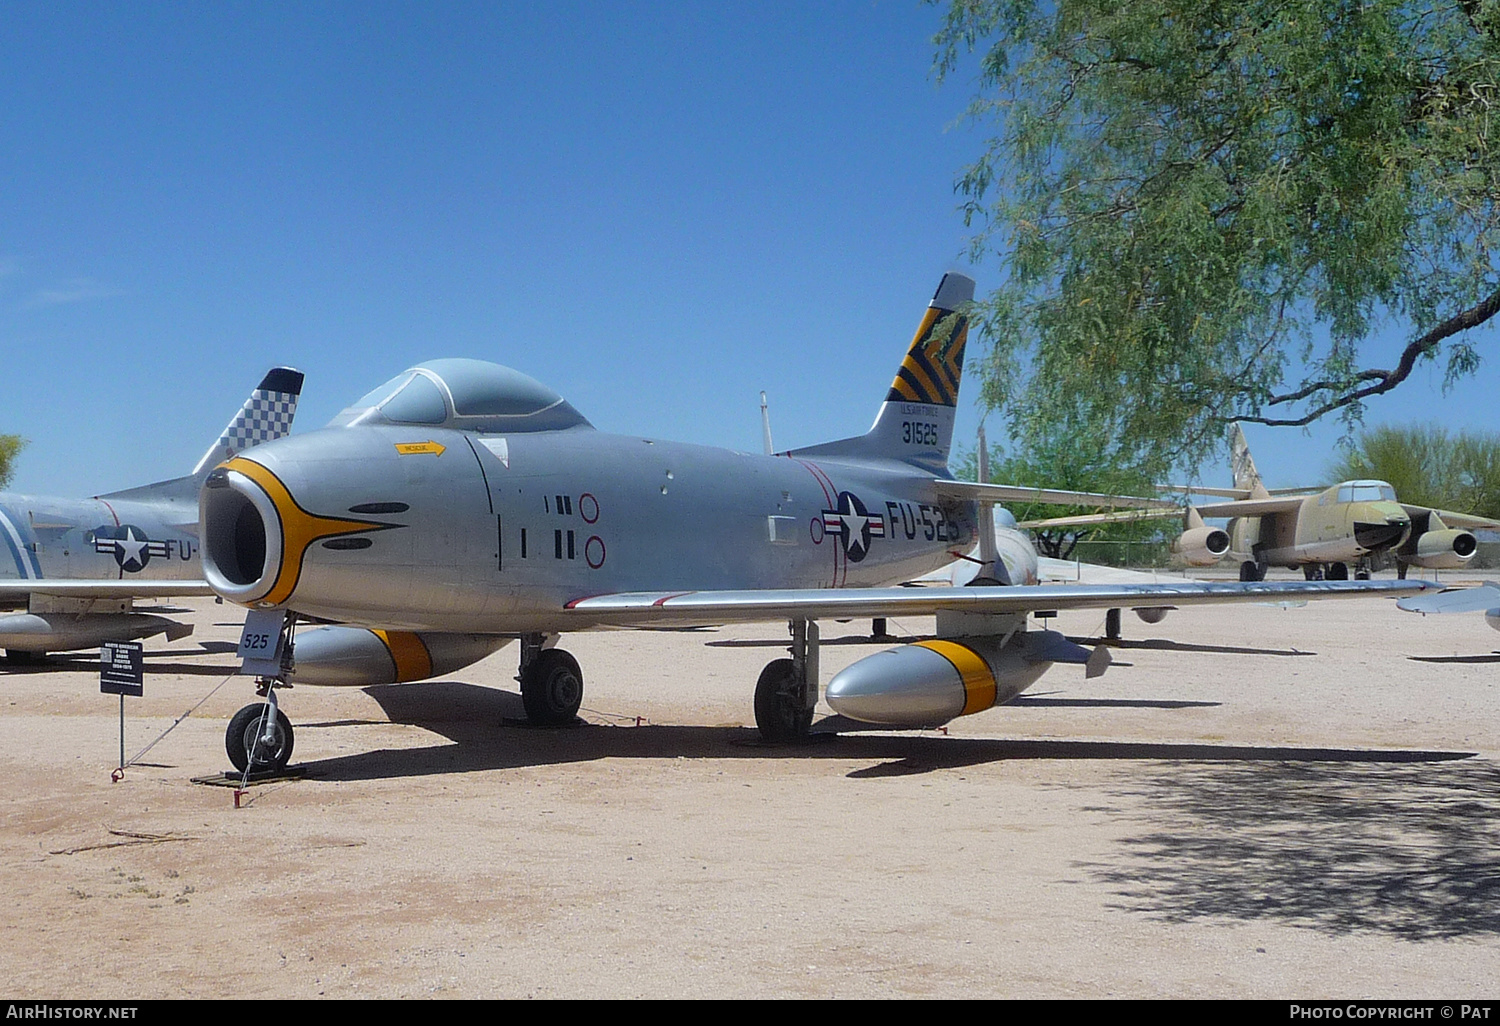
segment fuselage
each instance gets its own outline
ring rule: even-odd
[[[201,580],[195,506],[189,500],[156,502],[114,498],[71,500],[11,493],[0,494],[0,580],[35,580],[58,579],[85,580]]]
[[[1394,499],[1394,492],[1381,482],[1345,482],[1303,499],[1296,512],[1232,519],[1228,528],[1231,541],[1230,559],[1287,567],[1339,562],[1352,563],[1400,547],[1411,531],[1411,519],[1404,507]]]
[[[247,605],[290,608],[306,615],[380,628],[515,634],[579,628],[579,616],[562,613],[569,602],[595,595],[635,591],[853,587],[900,583],[944,564],[975,543],[976,509],[972,503],[938,500],[929,473],[896,460],[761,455],[601,432],[588,427],[502,433],[382,424],[331,427],[261,446],[217,470],[202,494],[207,577],[220,594]]]

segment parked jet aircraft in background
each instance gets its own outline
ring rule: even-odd
[[[133,600],[213,593],[202,578],[197,529],[198,491],[211,468],[257,444],[282,437],[290,430],[304,375],[290,368],[274,368],[265,377],[188,476],[89,499],[73,500],[8,493],[0,494],[0,609],[25,608],[25,612],[0,613],[0,645],[12,662],[24,662],[43,653],[95,647],[107,640],[126,640],[164,634],[172,640],[191,634],[192,626],[161,615],[163,610],[138,609]]]
[[[1163,491],[1226,497],[1232,501],[1193,505],[1178,510],[1184,517],[1185,531],[1174,544],[1174,553],[1189,566],[1209,566],[1226,558],[1240,563],[1240,581],[1262,581],[1269,566],[1301,568],[1307,580],[1344,580],[1349,578],[1368,579],[1372,571],[1394,562],[1399,577],[1405,578],[1410,567],[1457,570],[1467,564],[1478,548],[1473,528],[1500,528],[1500,521],[1400,502],[1390,484],[1376,480],[1349,480],[1319,491],[1296,489],[1273,492],[1265,488],[1238,424],[1232,428],[1231,447],[1234,487],[1223,489],[1178,485],[1161,485]],[[1164,515],[1159,512],[1111,513],[1030,521],[1022,527],[1077,526]],[[1204,518],[1231,517],[1225,530],[1204,525]]]
[[[770,456],[601,433],[557,393],[518,371],[474,360],[448,359],[419,364],[365,395],[319,431],[275,441],[230,460],[210,473],[200,496],[204,575],[218,595],[252,608],[241,651],[280,651],[259,683],[268,701],[245,707],[230,722],[225,748],[239,769],[284,766],[292,747],[292,725],[273,700],[282,681],[357,684],[421,679],[465,666],[513,639],[520,641],[520,691],[528,717],[537,724],[571,723],[581,702],[584,675],[574,657],[553,645],[563,632],[612,627],[651,629],[776,620],[789,623],[792,656],[766,665],[755,688],[755,721],[767,739],[792,739],[808,731],[818,696],[819,619],[936,614],[938,638],[869,656],[833,676],[825,693],[833,709],[855,720],[889,725],[930,726],[1010,700],[1056,662],[1083,663],[1102,671],[1108,652],[1091,653],[1052,631],[1026,630],[1028,610],[1413,593],[1432,586],[1420,582],[1014,586],[995,551],[990,503],[1037,495],[1038,490],[952,480],[946,470],[974,282],[954,273],[943,278],[870,430],[863,435]],[[888,588],[938,567],[977,540],[981,549],[978,587]],[[293,634],[297,615],[345,624]]]

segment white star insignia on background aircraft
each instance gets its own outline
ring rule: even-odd
[[[791,657],[768,664],[755,687],[755,721],[767,739],[789,740],[807,732],[818,697],[818,620],[935,614],[938,638],[868,656],[837,674],[825,689],[830,707],[852,719],[884,725],[930,726],[1010,700],[1056,662],[1107,663],[1054,631],[1027,630],[1028,611],[1419,592],[1422,582],[1014,586],[996,553],[991,503],[1019,499],[1086,501],[1079,494],[954,481],[947,465],[974,282],[959,274],[944,277],[868,433],[770,456],[599,432],[557,393],[518,371],[469,359],[434,360],[405,371],[348,407],[324,429],[267,444],[220,465],[204,483],[200,511],[205,577],[220,596],[252,608],[240,651],[271,656],[248,662],[269,701],[245,707],[230,723],[225,746],[238,769],[280,769],[292,752],[292,728],[271,690],[286,682],[358,685],[415,680],[452,672],[518,639],[521,694],[528,717],[540,725],[572,722],[580,705],[584,677],[576,659],[554,645],[562,633],[611,627],[653,629],[781,620],[791,625]],[[948,562],[979,540],[979,587],[892,588]],[[342,623],[292,635],[297,617]]]
[[[121,641],[164,634],[173,641],[192,633],[192,626],[160,614],[171,609],[138,609],[134,600],[213,594],[202,578],[197,530],[198,492],[212,467],[253,446],[282,437],[290,430],[303,380],[301,371],[277,367],[267,373],[189,476],[83,500],[73,500],[8,493],[0,494],[0,609],[24,608],[24,612],[0,613],[0,644],[11,662],[26,662],[44,653],[96,647],[106,640]]]

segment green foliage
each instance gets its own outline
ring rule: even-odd
[[[1362,431],[1353,446],[1345,449],[1328,468],[1332,480],[1375,478],[1392,484],[1400,501],[1489,517],[1500,518],[1500,432],[1461,432],[1455,435],[1434,424],[1403,427],[1380,426]]]
[[[0,488],[6,487],[13,477],[15,460],[28,441],[16,435],[0,435]]]
[[[1008,456],[1000,446],[990,446],[989,477],[994,482],[1021,486],[1113,494],[1150,496],[1155,494],[1151,475],[1143,466],[1115,464],[1105,446],[1081,436],[1046,441]],[[1092,562],[1140,565],[1151,562],[1158,549],[1163,553],[1180,526],[1173,520],[1144,520],[1083,527],[1045,529],[1032,532],[1041,553],[1067,559],[1082,544],[1085,559]],[[1019,522],[1100,512],[1104,508],[1018,502],[1005,505]],[[951,466],[958,479],[977,480],[977,450],[958,451]]]
[[[1029,443],[1081,429],[1141,463],[1195,465],[1220,446],[1227,422],[1303,423],[1337,410],[1355,424],[1368,397],[1396,386],[1418,361],[1446,356],[1449,377],[1471,373],[1480,357],[1464,332],[1500,311],[1500,279],[1491,256],[1500,235],[1500,109],[1500,0],[1202,0],[1187,5],[1170,0],[948,0],[945,26],[935,39],[939,77],[968,73],[968,53],[979,51],[978,85],[968,115],[997,132],[957,183],[976,258],[993,251],[1003,259],[1004,281],[975,311],[987,350],[983,399],[1010,418],[1013,437]],[[1362,348],[1377,328],[1392,328],[1412,340],[1394,369],[1362,369]]]

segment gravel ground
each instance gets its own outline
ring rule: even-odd
[[[838,734],[789,748],[758,745],[750,703],[756,673],[785,643],[785,625],[686,633],[601,632],[564,638],[587,676],[582,727],[546,730],[521,727],[513,646],[440,682],[369,689],[296,688],[284,695],[305,777],[255,786],[237,810],[231,790],[192,781],[224,769],[225,723],[253,694],[247,679],[230,679],[118,781],[118,699],[100,694],[92,656],[0,671],[0,852],[7,909],[0,923],[0,984],[13,997],[962,997],[1483,998],[1500,993],[1500,639],[1477,614],[1419,618],[1381,598],[1285,607],[1181,609],[1152,627],[1129,615],[1109,673],[1087,682],[1080,667],[1055,667],[1018,701],[931,732]],[[146,697],[126,700],[127,754],[136,752],[232,673],[240,612],[208,601],[194,604],[195,636],[148,644]],[[823,678],[872,649],[856,624],[824,624]],[[1053,624],[1074,637],[1102,634],[1103,613],[1067,613]],[[893,621],[891,630],[920,635],[931,621]]]

